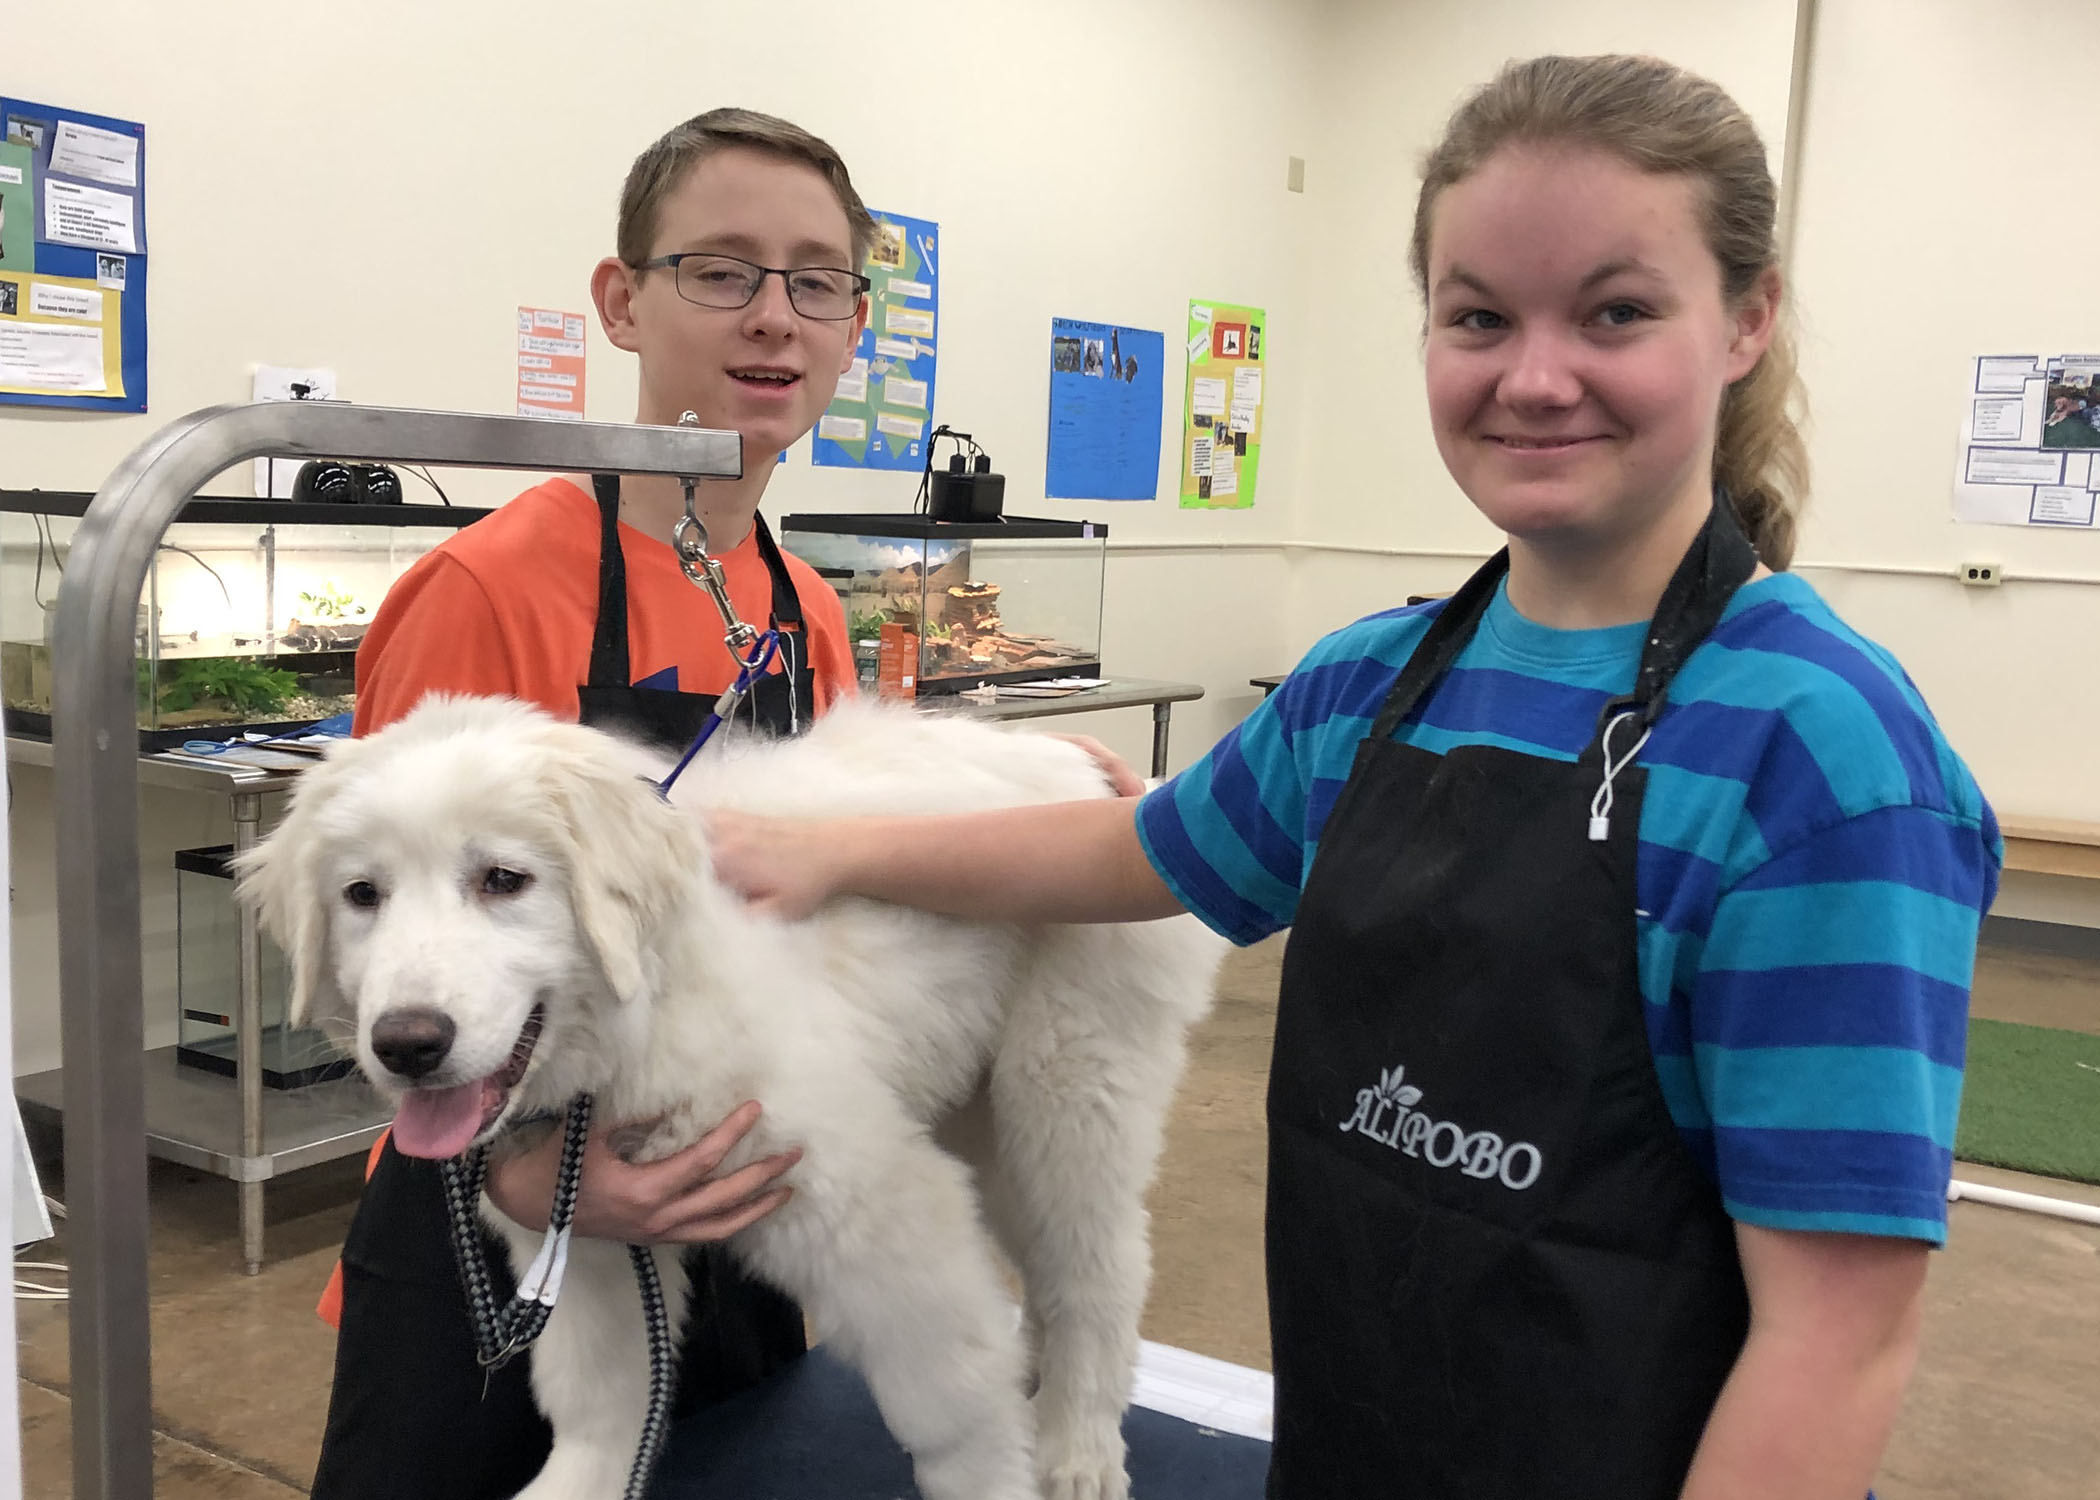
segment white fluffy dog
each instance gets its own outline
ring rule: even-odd
[[[432,699],[393,728],[338,748],[301,780],[288,818],[246,862],[244,890],[291,961],[296,1012],[353,1026],[360,1065],[399,1104],[396,1144],[421,1156],[452,1156],[521,1115],[593,1093],[601,1122],[666,1117],[641,1159],[657,1159],[693,1142],[749,1097],[764,1115],[721,1170],[800,1145],[787,1204],[730,1242],[744,1265],[801,1302],[821,1339],[861,1369],[927,1500],[1117,1500],[1128,1493],[1119,1423],[1129,1397],[1149,1261],[1144,1204],[1189,1026],[1205,1011],[1222,945],[1188,918],[1131,926],[1020,928],[962,923],[856,899],[792,926],[749,911],[712,877],[697,806],[799,816],[953,811],[1108,796],[1098,769],[1069,743],[891,707],[844,705],[796,741],[727,740],[703,751],[666,804],[650,784],[664,769],[652,754],[505,699]],[[578,1239],[557,1307],[532,1355],[532,1385],[556,1438],[530,1500],[595,1500],[621,1492],[645,1416],[648,1362],[640,1300],[624,1247]],[[999,1270],[995,1240],[1020,1274],[1036,1353],[1031,1403],[1028,1340]],[[521,1275],[540,1241],[482,1201]],[[684,1314],[676,1250],[656,1252],[675,1327]]]

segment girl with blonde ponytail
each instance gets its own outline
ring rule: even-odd
[[[1543,58],[1513,64],[1462,104],[1426,161],[1410,256],[1424,300],[1429,415],[1443,462],[1509,545],[1450,600],[1376,615],[1329,635],[1237,730],[1135,809],[1109,801],[972,818],[719,826],[716,862],[727,880],[790,917],[844,891],[1014,922],[1128,920],[1187,910],[1241,943],[1290,927],[1270,1085],[1267,1243],[1276,1405],[1270,1500],[1376,1495],[1401,1500],[1854,1500],[1867,1493],[1915,1355],[1927,1249],[1943,1242],[1971,960],[2001,859],[1993,815],[1900,668],[1786,570],[1807,478],[1767,155],[1750,121],[1720,87],[1652,58]]]

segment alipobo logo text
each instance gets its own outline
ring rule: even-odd
[[[1339,1126],[1343,1132],[1353,1131],[1438,1169],[1456,1168],[1470,1178],[1498,1181],[1509,1189],[1521,1191],[1536,1182],[1543,1164],[1540,1150],[1529,1142],[1508,1142],[1491,1130],[1468,1131],[1454,1122],[1436,1120],[1417,1107],[1424,1096],[1420,1089],[1403,1083],[1403,1066],[1381,1071],[1378,1085],[1357,1091],[1354,1114]]]

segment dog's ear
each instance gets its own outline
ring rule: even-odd
[[[303,774],[295,787],[286,818],[260,844],[234,859],[237,898],[256,907],[261,926],[285,954],[291,970],[290,1022],[295,1025],[339,1015],[343,1005],[328,962],[329,921],[337,893],[323,888],[321,814],[329,799],[340,787],[350,744],[336,747],[320,765]]]
[[[688,816],[666,803],[638,769],[642,761],[605,734],[572,726],[562,726],[542,765],[548,801],[557,813],[570,877],[572,907],[581,932],[593,950],[612,993],[624,1003],[654,992],[659,983],[656,936],[664,920],[685,907],[698,876],[701,857],[697,829]]]

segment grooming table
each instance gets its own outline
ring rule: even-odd
[[[918,1500],[908,1457],[889,1434],[860,1375],[819,1347],[767,1382],[688,1419],[672,1431],[651,1500]],[[1124,1422],[1133,1495],[1138,1500],[1261,1500],[1268,1466],[1269,1443],[1134,1404]]]

